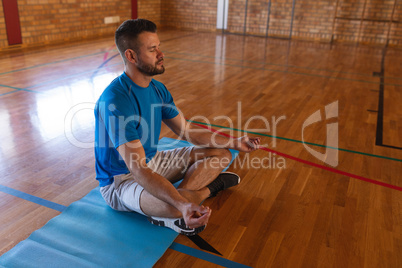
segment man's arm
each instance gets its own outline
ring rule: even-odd
[[[243,136],[239,138],[231,138],[225,137],[204,129],[194,126],[187,122],[180,112],[177,116],[171,119],[166,119],[163,121],[175,134],[181,138],[190,142],[195,145],[212,148],[222,148],[233,149],[244,152],[251,152],[258,149],[260,142],[260,138],[254,138],[246,136]]]
[[[149,193],[159,199],[173,206],[181,212],[186,223],[191,228],[196,228],[205,225],[209,218],[210,212],[209,208],[205,208],[196,204],[190,202],[180,194],[174,186],[167,179],[152,171],[147,165],[145,152],[141,143],[138,139],[133,141],[128,142],[118,147],[117,150],[123,158],[127,166],[133,175],[136,181]]]

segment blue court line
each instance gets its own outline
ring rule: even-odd
[[[29,194],[11,188],[3,185],[0,185],[0,191],[20,198],[37,204],[43,206],[62,212],[68,207],[46,200]]]
[[[169,248],[188,255],[219,265],[226,267],[241,268],[250,268],[250,266],[247,266],[230,260],[211,254],[207,253],[203,251],[196,249],[180,244],[173,242],[171,246]]]
[[[204,260],[208,261],[215,264],[227,267],[240,267],[238,268],[250,267],[229,260],[224,258],[189,247],[173,242],[170,248],[185,254]],[[62,212],[68,207],[55,203],[26,193],[0,184],[0,191],[8,194],[37,204],[43,206]]]
[[[108,59],[103,62],[95,71],[93,74],[92,74],[90,79],[93,80],[93,79],[100,69],[101,69],[110,61],[117,56],[121,54],[118,53],[112,56]]]

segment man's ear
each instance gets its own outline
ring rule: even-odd
[[[125,52],[125,56],[128,61],[132,63],[136,63],[137,61],[137,54],[131,49],[127,49]]]

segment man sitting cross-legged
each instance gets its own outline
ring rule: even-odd
[[[186,122],[184,117],[177,109],[170,93],[163,84],[151,78],[164,72],[164,55],[161,50],[155,24],[145,19],[127,20],[115,32],[115,42],[124,62],[125,72],[111,82],[102,94],[96,104],[95,111],[96,128],[95,133],[95,153],[97,178],[103,198],[112,208],[121,211],[132,211],[146,215],[151,223],[171,228],[181,234],[193,235],[203,230],[207,224],[211,213],[210,208],[200,205],[203,200],[239,183],[240,179],[237,174],[222,171],[229,163],[231,159],[229,148],[249,153],[259,148],[260,138],[241,137],[236,140],[216,135],[208,131],[193,131]],[[198,146],[194,146],[163,151],[156,151],[162,122],[181,138],[189,141]],[[183,178],[177,189],[172,184]]]

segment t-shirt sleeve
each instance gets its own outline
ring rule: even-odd
[[[111,95],[104,98],[98,102],[97,109],[98,114],[100,118],[98,119],[103,121],[107,133],[115,148],[119,147],[120,145],[124,144],[133,140],[140,139],[137,129],[140,121],[138,115],[135,115],[133,108],[130,104],[128,100],[121,97],[122,96]]]
[[[162,119],[171,119],[177,116],[179,113],[178,109],[175,104],[173,98],[171,94],[163,84],[162,85],[162,96],[163,100],[162,113]]]

